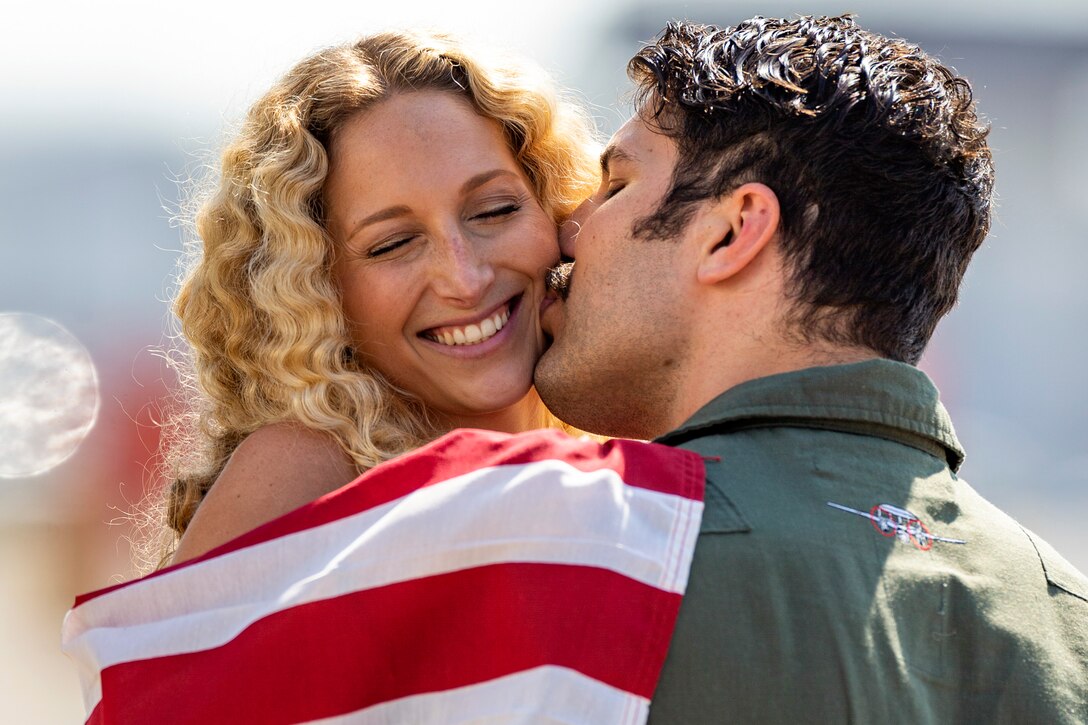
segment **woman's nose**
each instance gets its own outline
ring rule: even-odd
[[[433,285],[437,293],[460,306],[473,307],[482,300],[495,278],[495,271],[483,245],[458,233],[448,234],[438,245],[442,251],[434,256]]]

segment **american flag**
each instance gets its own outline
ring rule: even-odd
[[[698,454],[657,445],[619,440],[600,443],[549,430],[517,435],[463,429],[374,469],[344,487],[195,559],[134,581],[78,597],[63,626],[63,647],[79,668],[89,723],[365,723],[486,722],[645,723],[685,587],[702,511],[704,468]]]

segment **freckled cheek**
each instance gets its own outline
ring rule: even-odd
[[[508,246],[509,251],[508,262],[516,269],[520,269],[535,277],[556,263],[560,255],[557,229],[549,219],[533,225],[515,236]]]
[[[342,289],[343,310],[349,326],[349,332],[359,345],[365,348],[387,345],[390,339],[399,335],[407,325],[413,311],[415,296],[411,294],[407,285],[384,279],[357,279],[348,289]]]

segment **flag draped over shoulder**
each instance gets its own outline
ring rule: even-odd
[[[517,435],[462,430],[372,470],[346,486],[238,538],[200,558],[118,586],[79,597],[64,621],[63,648],[78,664],[90,723],[499,722],[644,723],[686,584],[702,512],[704,472],[700,456],[688,451],[632,441],[593,442],[549,430]]]

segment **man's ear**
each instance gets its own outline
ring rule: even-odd
[[[716,284],[733,276],[745,269],[760,253],[774,237],[779,228],[780,208],[776,194],[766,185],[759,183],[746,183],[720,199],[706,213],[700,226],[702,234],[697,275],[698,281],[703,284]]]

